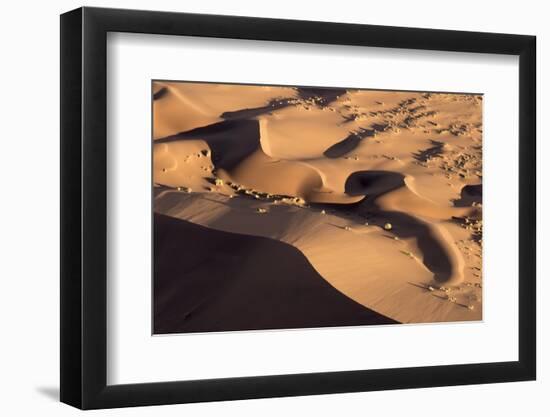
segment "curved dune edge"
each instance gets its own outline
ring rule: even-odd
[[[449,285],[461,284],[464,279],[464,262],[461,254],[441,221],[454,216],[462,216],[476,209],[441,206],[419,195],[413,186],[414,180],[412,176],[390,171],[354,171],[344,181],[344,175],[332,173],[331,177],[336,177],[344,184],[339,186],[340,190],[330,188],[323,167],[317,167],[314,160],[307,161],[275,159],[264,152],[265,148],[271,153],[269,135],[266,131],[266,126],[254,121],[244,120],[216,124],[158,140],[155,146],[155,176],[162,178],[162,185],[175,186],[193,177],[193,161],[202,158],[201,169],[205,174],[196,177],[199,183],[209,178],[211,182],[224,181],[272,195],[296,196],[305,202],[318,203],[347,204],[360,202],[366,196],[370,196],[367,205],[375,208],[389,219],[398,217],[402,226],[400,237],[409,229],[407,223],[416,226],[419,244],[422,248],[424,263],[434,274],[437,282]],[[223,191],[216,187],[195,184],[189,188],[197,190]],[[416,234],[409,231],[405,236],[410,237]],[[193,152],[193,145],[200,147]],[[228,157],[233,156],[229,164]],[[231,148],[238,151],[231,153]]]
[[[437,281],[443,282],[447,285],[456,285],[463,282],[465,262],[462,255],[458,249],[451,234],[447,231],[443,221],[454,216],[470,216],[476,213],[477,209],[470,207],[461,208],[440,206],[418,194],[414,187],[414,178],[399,173],[383,171],[359,171],[354,173],[347,179],[345,188],[347,193],[351,195],[370,195],[370,199],[366,205],[374,208],[389,220],[394,219],[399,219],[400,227],[396,233],[398,237],[406,237],[412,235],[416,235],[424,253],[424,263],[434,274]],[[420,233],[412,231],[410,226],[421,230]]]
[[[255,330],[391,324],[396,322],[355,302],[334,289],[320,277],[301,253],[291,246],[275,240],[224,232],[203,227],[176,218],[155,214],[154,249],[155,253],[154,310],[154,334],[223,331]],[[243,253],[249,254],[245,263],[242,257]],[[217,262],[211,262],[214,253]]]
[[[155,206],[159,212],[220,230],[268,237],[290,243],[304,253],[324,279],[347,296],[400,322],[425,322],[481,319],[481,249],[474,239],[481,242],[481,197],[476,194],[481,176],[481,124],[480,97],[476,96],[403,92],[326,90],[311,91],[273,87],[268,93],[262,89],[257,101],[253,94],[215,108],[217,98],[228,99],[211,89],[198,98],[202,84],[168,83],[186,98],[170,103],[167,89],[155,103],[170,104],[170,112],[155,106],[154,115],[161,117],[172,114],[192,125],[177,131],[168,122],[155,119],[155,123],[172,129],[168,137],[155,137],[154,158],[154,182],[172,189],[157,188]],[[198,106],[211,119],[202,119],[194,113]],[[385,222],[393,225],[392,230],[382,230]],[[383,173],[379,180],[372,182],[375,173]],[[195,94],[191,107],[187,101]],[[352,178],[359,181],[350,188]],[[241,86],[230,86],[236,92]]]
[[[154,212],[181,219],[217,230],[271,238],[290,244],[302,252],[321,277],[343,294],[368,308],[402,323],[479,320],[481,312],[469,310],[459,303],[469,295],[466,290],[463,295],[457,293],[458,303],[448,303],[443,294],[434,294],[425,288],[434,284],[432,272],[427,269],[419,258],[421,253],[412,241],[393,239],[379,226],[357,226],[352,223],[352,230],[345,230],[350,223],[336,215],[326,214],[294,206],[280,205],[275,207],[265,203],[244,199],[233,199],[217,194],[189,194],[176,191],[166,190],[160,192],[155,199]],[[269,213],[259,214],[256,209],[266,207]],[[415,253],[419,256],[409,256],[404,253]]]
[[[248,108],[261,107],[276,99],[293,98],[297,95],[296,89],[265,86],[251,86],[220,84],[207,84],[179,83],[156,81],[153,85],[153,136],[155,140],[189,130],[219,122],[223,120],[222,114]],[[183,108],[185,117],[181,117]]]

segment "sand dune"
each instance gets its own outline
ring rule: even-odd
[[[321,210],[314,211],[290,204],[274,204],[252,198],[230,198],[217,194],[205,196],[168,190],[160,193],[155,202],[155,211],[161,213],[218,230],[233,232],[237,224],[241,234],[270,237],[290,244],[300,250],[319,274],[335,288],[352,299],[384,315],[401,322],[417,322],[471,319],[471,312],[464,307],[449,303],[443,303],[428,290],[429,285],[439,288],[447,284],[434,280],[434,266],[430,269],[426,266],[423,249],[435,250],[422,244],[430,238],[419,224],[400,227],[399,235],[403,235],[398,241],[393,238],[395,233],[386,232],[377,222],[367,225],[361,224],[351,215],[344,219],[338,212],[321,215]],[[475,286],[452,290],[460,303],[466,304]],[[436,258],[442,274],[449,273],[441,259]],[[264,208],[267,213],[259,213],[258,208]],[[439,291],[442,297],[448,294],[444,291]],[[302,233],[306,227],[309,233]]]
[[[155,251],[159,256],[155,258],[156,281],[154,285],[155,303],[154,317],[155,333],[167,333],[289,328],[344,326],[367,324],[391,324],[396,322],[362,306],[337,291],[318,275],[303,255],[292,247],[275,240],[223,232],[202,227],[171,217],[155,215]],[[212,251],[219,255],[216,263],[210,262],[208,258]],[[238,256],[244,252],[248,254],[246,263],[241,262]],[[301,278],[298,283],[292,278],[298,274]],[[286,259],[283,264],[278,259]]]
[[[166,137],[155,136],[154,152],[155,212],[223,231],[266,237],[288,243],[303,253],[321,277],[339,292],[367,308],[399,322],[426,322],[481,319],[481,246],[482,242],[481,199],[481,96],[469,95],[330,89],[304,89],[229,86],[233,93],[210,87],[201,90],[202,84],[160,83],[157,90],[167,89],[155,101],[155,124],[159,124],[159,133],[170,131]],[[178,113],[184,121],[172,123]]]
[[[296,96],[296,91],[291,88],[246,86],[240,85],[216,84],[204,84],[161,82],[153,82],[153,92],[157,98],[153,102],[153,139],[161,138],[215,123],[223,120],[222,114],[240,110],[268,106],[270,102],[275,102],[279,99],[288,99]],[[223,97],[223,100],[212,100],[212,96]]]

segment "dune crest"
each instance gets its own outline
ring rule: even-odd
[[[153,93],[157,95],[153,102],[153,138],[158,139],[212,124],[224,120],[223,113],[244,109],[262,107],[277,99],[290,98],[297,96],[297,92],[294,88],[265,87],[206,83],[202,84],[167,82],[158,81],[153,83]],[[159,95],[159,91],[165,91]]]
[[[326,89],[230,86],[234,90],[201,89],[202,84],[162,83],[157,87],[161,97],[157,101],[171,107],[169,112],[159,106],[154,109],[160,119],[154,119],[169,135],[155,137],[154,154],[155,212],[221,231],[271,238],[290,244],[299,250],[328,284],[354,301],[384,316],[403,323],[477,320],[481,319],[482,287],[481,267],[482,231],[481,96],[472,95]],[[172,87],[177,89],[173,96],[200,97],[190,106],[180,97],[177,105],[169,101]],[[178,126],[172,124],[172,115],[186,115]],[[217,97],[226,97],[227,91],[234,91],[238,98],[231,95],[221,104]],[[252,95],[252,88],[259,88],[258,96]],[[247,88],[237,95],[238,87]]]
[[[158,274],[154,289],[158,301],[155,305],[155,333],[175,333],[193,331],[216,331],[341,326],[369,324],[394,324],[394,321],[362,306],[339,292],[319,277],[303,255],[291,246],[275,240],[216,231],[177,219],[156,214],[155,249],[159,254],[155,261],[155,268]],[[207,255],[211,250],[226,254],[221,264],[217,265],[207,261]],[[249,261],[243,266],[238,256],[243,250],[249,254]],[[298,286],[292,276],[298,273],[302,278]],[[188,243],[182,252],[182,236]],[[217,273],[221,265],[224,274]],[[185,298],[177,297],[184,292]],[[262,274],[258,274],[258,269],[262,269]],[[278,261],[285,258],[284,264]],[[220,315],[225,319],[219,320]]]

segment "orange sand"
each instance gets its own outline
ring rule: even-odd
[[[481,320],[482,315],[481,240],[482,124],[482,97],[477,95],[351,90],[309,90],[296,88],[165,82],[154,82],[155,98],[153,111],[155,211],[214,229],[271,238],[291,244],[305,255],[317,272],[331,285],[343,294],[370,309],[402,323]]]

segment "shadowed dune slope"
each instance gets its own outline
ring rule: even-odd
[[[482,314],[482,268],[483,232],[482,95],[339,89],[330,88],[245,86],[155,82],[153,176],[156,189],[154,207],[155,212],[222,232],[266,238],[291,245],[306,257],[308,263],[329,286],[366,308],[402,323],[481,320]],[[228,277],[241,275],[237,268],[223,274]]]
[[[259,147],[259,135],[258,122],[254,120],[239,120],[237,121],[226,121],[180,133],[157,140],[155,145],[188,140],[189,141],[200,139],[205,141],[211,152],[211,159],[213,164],[218,168],[229,169],[235,166]]]
[[[158,139],[222,121],[225,115],[247,108],[251,109],[265,107],[269,109],[271,103],[293,98],[297,94],[296,89],[265,86],[253,86],[203,83],[178,83],[155,81],[153,85],[153,139]],[[182,117],[182,108],[185,109],[185,117]]]
[[[392,324],[396,322],[365,307],[342,294],[326,282],[313,268],[302,254],[290,245],[275,240],[214,230],[163,215],[155,214],[154,250],[155,254],[154,317],[154,334],[242,330],[317,327],[381,324]]]

